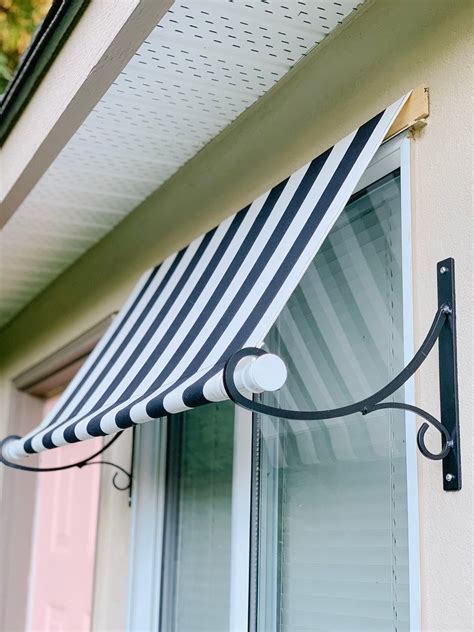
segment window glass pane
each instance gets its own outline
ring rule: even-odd
[[[169,461],[166,504],[167,517],[164,546],[165,560],[162,630],[180,632],[221,632],[228,628],[229,610],[231,525],[234,407],[230,401],[200,408],[170,419],[169,424]]]
[[[289,421],[266,417],[257,418],[259,443],[256,452],[256,475],[258,487],[257,571],[258,575],[257,618],[259,631],[364,630],[408,630],[408,575],[407,514],[404,417],[401,411],[377,411],[365,417],[359,415],[320,422]],[[290,374],[283,392],[263,397],[267,403],[295,409],[327,409],[357,401],[386,384],[403,365],[400,205],[399,175],[397,171],[365,189],[352,198],[268,336],[265,346],[285,359]]]

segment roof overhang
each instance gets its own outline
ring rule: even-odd
[[[106,91],[152,29],[160,21],[174,0],[129,0],[125,2],[93,2],[89,4],[77,25],[70,35],[5,141],[1,151],[0,210],[0,229],[6,223]]]
[[[0,146],[2,145],[24,109],[30,100],[34,92],[62,45],[84,11],[90,0],[52,0],[52,3],[43,20],[34,33],[32,39],[4,93],[0,96]]]
[[[309,0],[281,3],[216,2],[201,0],[191,3],[135,0],[125,3],[91,3],[35,93],[3,147],[2,229],[2,303],[0,317],[1,327],[96,242],[102,238],[208,144],[245,111],[264,96],[273,100],[282,84],[280,78],[296,74],[301,59],[311,60],[372,3],[359,0],[332,0],[319,6]],[[212,188],[220,174],[213,171]],[[295,167],[303,159],[295,157]],[[258,130],[251,143],[258,141]]]

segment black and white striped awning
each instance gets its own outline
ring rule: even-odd
[[[260,197],[251,204],[144,275],[108,331],[63,394],[56,406],[37,428],[24,437],[4,444],[4,455],[11,460],[63,445],[113,433],[131,426],[226,398],[222,382],[222,370],[227,359],[242,347],[259,346],[306,270],[349,198],[406,99],[404,97]],[[246,390],[259,388],[250,381]]]

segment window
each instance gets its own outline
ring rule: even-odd
[[[228,402],[209,406],[137,429],[133,501],[134,525],[130,591],[129,630],[155,629],[163,632],[226,631],[236,632],[399,631],[416,627],[418,575],[416,473],[414,419],[400,411],[382,411],[323,422],[300,422],[252,415]],[[332,408],[362,398],[388,382],[411,357],[409,262],[409,228],[401,208],[408,184],[399,168],[399,140],[381,147],[346,208],[265,340],[266,348],[282,356],[290,370],[287,383],[280,393],[263,397],[267,403],[289,408]],[[410,382],[394,399],[412,397]]]
[[[164,548],[164,572],[162,588],[162,614],[161,629],[171,632],[220,632],[228,628],[230,587],[232,493],[234,406],[229,401],[199,409],[171,418],[169,429]]]
[[[378,411],[362,419],[360,415],[320,422],[302,422],[256,416],[255,483],[257,487],[257,517],[254,537],[256,613],[257,630],[268,632],[343,630],[409,630],[409,591],[406,462],[404,414],[399,411]],[[328,409],[359,400],[386,384],[403,366],[400,176],[398,169],[359,191],[352,198],[266,339],[266,348],[283,357],[290,371],[287,386],[278,394],[264,396],[265,402],[292,409]]]
[[[249,550],[251,446],[252,432],[251,414],[242,424],[241,415],[231,402],[223,402],[190,411],[153,424],[145,424],[136,428],[135,457],[132,503],[133,521],[129,600],[128,630],[160,630],[164,632],[220,632],[231,627],[240,631],[247,621]]]

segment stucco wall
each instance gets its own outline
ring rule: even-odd
[[[472,101],[472,5],[471,1],[419,0],[376,0],[344,29],[323,44],[262,99],[200,153],[55,282],[0,333],[3,364],[0,377],[1,419],[5,421],[8,384],[11,378],[118,309],[141,272],[239,208],[411,88],[426,82],[430,88],[431,112],[428,125],[412,143],[413,193],[413,238],[415,337],[419,343],[430,324],[436,304],[435,263],[446,256],[455,256],[457,267],[458,333],[464,487],[460,493],[442,492],[440,465],[419,458],[422,630],[472,630],[472,608],[473,514],[472,510],[473,442],[472,419],[473,398],[472,335],[473,292],[472,145],[471,115]],[[432,360],[417,377],[417,401],[432,411],[437,407],[437,365]]]

